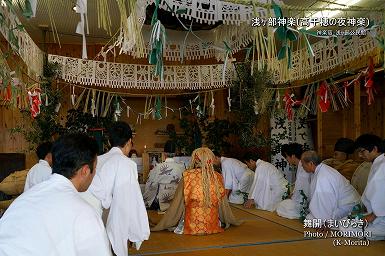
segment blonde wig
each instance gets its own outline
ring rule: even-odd
[[[221,196],[219,189],[218,189],[220,185],[219,180],[215,178],[215,172],[213,164],[215,157],[214,153],[210,149],[206,147],[202,147],[193,151],[190,165],[190,169],[200,169],[202,172],[202,184],[203,188],[204,202],[205,206],[209,207],[211,203],[210,196],[210,186],[211,182],[214,182],[215,192],[217,196],[218,200],[220,200]]]

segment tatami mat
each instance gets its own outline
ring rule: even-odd
[[[245,221],[240,227],[231,227],[223,233],[205,236],[178,235],[168,231],[152,232],[149,240],[144,242],[140,250],[130,249],[130,255],[181,255],[196,256],[200,255],[204,256],[209,255],[286,255],[304,256],[315,255],[368,255],[372,256],[385,254],[385,242],[371,242],[368,247],[362,246],[345,246],[333,247],[333,239],[305,239],[303,233],[303,224],[297,220],[288,220],[280,217],[274,213],[252,209],[245,209],[241,206],[232,205],[234,216]],[[163,217],[150,210],[149,215],[154,219]]]

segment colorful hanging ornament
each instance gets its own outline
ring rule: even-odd
[[[365,80],[366,80],[365,85],[366,91],[368,98],[367,102],[369,106],[370,105],[374,102],[373,86],[374,84],[373,80],[374,74],[374,65],[373,60],[371,57],[369,60],[369,65],[367,74]]]
[[[28,99],[29,97],[31,116],[34,118],[36,118],[39,113],[40,115],[40,107],[42,103],[41,100],[41,91],[38,87],[31,92],[32,91],[28,91]]]
[[[317,94],[319,97],[319,106],[321,110],[321,112],[327,112],[330,106],[330,100],[328,96],[328,86],[326,82],[327,81],[322,81],[319,87]]]
[[[283,100],[285,103],[285,110],[287,114],[288,120],[293,120],[293,107],[301,104],[303,102],[299,100],[293,100],[294,94],[290,94],[289,89],[287,89],[283,98]]]

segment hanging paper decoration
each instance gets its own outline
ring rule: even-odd
[[[258,115],[259,113],[259,108],[258,103],[255,97],[254,99],[254,106],[253,107],[255,115]]]
[[[211,101],[210,105],[211,111],[210,115],[213,116],[214,116],[215,112],[215,105],[214,98],[214,94],[211,90]]]
[[[31,116],[35,119],[37,115],[40,114],[40,107],[42,103],[41,100],[41,92],[39,88],[36,88],[33,92],[29,91],[28,90],[28,94],[30,105]]]
[[[130,115],[130,106],[127,105],[127,116],[129,119]]]
[[[330,100],[328,96],[328,86],[326,82],[327,81],[322,81],[319,87],[317,94],[319,97],[319,106],[321,110],[321,112],[327,112],[330,106]]]
[[[366,80],[365,85],[366,91],[368,98],[367,102],[369,106],[370,105],[374,102],[373,88],[374,82],[373,83],[374,71],[374,67],[373,58],[370,58],[369,60],[369,64],[368,71],[366,76]]]
[[[155,73],[154,71],[155,76],[160,76],[161,81],[163,81],[164,66],[163,65],[163,50],[166,44],[166,39],[165,28],[158,18],[158,11],[160,0],[155,0],[155,9],[152,18],[151,22],[152,30],[150,40],[149,42],[150,46],[150,53],[148,58],[149,60],[149,64],[155,65]]]
[[[349,95],[348,92],[349,82],[347,81],[345,81],[343,87],[344,85],[344,98],[345,102],[348,102]]]
[[[228,107],[228,111],[231,112],[231,104],[232,98],[231,100],[231,95],[230,86],[228,89],[228,95],[227,99]]]
[[[95,102],[96,94],[96,90],[92,90],[92,95],[91,104],[91,108],[90,110],[93,117],[95,117],[96,113],[96,100]]]
[[[122,108],[121,109],[119,101],[116,96],[115,106],[114,119],[116,121],[118,121],[120,116],[121,116]]]
[[[154,109],[155,107],[154,116],[156,120],[158,120],[162,119],[161,110],[162,105],[161,102],[160,96],[157,96],[155,100]]]
[[[48,96],[46,92],[45,97],[45,106],[48,106],[49,105]]]
[[[78,24],[76,29],[76,33],[82,35],[82,59],[87,59],[86,37],[85,34],[86,34],[85,29],[86,27],[87,29],[87,34],[89,34],[88,22],[87,17],[87,0],[77,0],[76,7],[76,13],[79,13],[81,18],[81,20]]]
[[[70,99],[71,97],[71,102],[72,106],[75,106],[76,101],[75,86],[72,86],[72,93]]]

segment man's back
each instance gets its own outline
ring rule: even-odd
[[[24,188],[24,192],[31,188],[35,185],[40,183],[50,178],[51,174],[52,174],[52,170],[48,162],[44,160],[39,160],[39,162],[32,167],[28,172]]]
[[[27,192],[23,194],[13,203],[0,220],[0,255],[26,255],[30,256],[53,255],[73,256],[78,255],[110,255],[109,244],[103,224],[100,218],[92,208],[80,198],[76,189],[68,179],[55,173],[50,179],[37,185]]]
[[[317,168],[312,179],[310,189],[310,204],[309,208],[311,213],[315,218],[324,219],[339,219],[346,216],[354,205],[359,202],[359,196],[357,192],[347,179],[341,175],[338,171],[327,165],[321,163]]]

